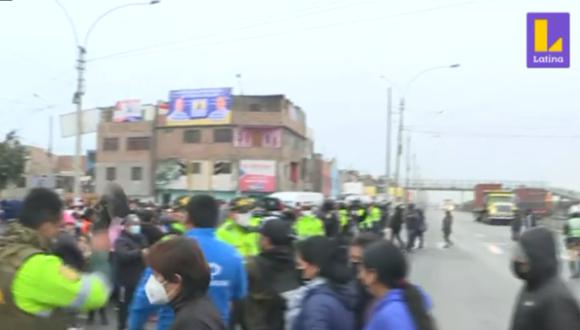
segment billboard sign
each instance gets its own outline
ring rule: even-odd
[[[239,190],[245,192],[274,192],[276,189],[276,162],[268,160],[240,160],[239,181]]]
[[[231,121],[231,109],[232,105],[231,88],[211,88],[209,89],[197,89],[179,90],[171,91],[169,95],[169,109],[167,115],[166,126],[220,125],[229,124]]]
[[[85,110],[81,112],[82,128],[82,134],[96,133],[100,119],[100,113],[99,109],[91,109],[89,110]],[[65,138],[75,136],[77,132],[77,116],[76,111],[72,113],[64,114],[60,116],[61,137]]]
[[[137,99],[131,100],[123,100],[116,103],[115,109],[113,115],[113,122],[135,122],[143,120],[143,112],[141,106],[141,101]]]

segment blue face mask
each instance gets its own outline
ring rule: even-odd
[[[139,225],[130,225],[128,229],[129,233],[136,235],[141,233],[141,226]]]

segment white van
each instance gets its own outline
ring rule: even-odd
[[[287,192],[277,192],[270,195],[269,196],[280,200],[286,205],[293,208],[306,205],[316,207],[321,207],[324,201],[324,196],[322,193],[297,191],[298,192],[289,191]]]

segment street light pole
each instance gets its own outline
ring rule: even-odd
[[[400,114],[398,132],[398,143],[397,141],[398,148],[396,158],[395,182],[398,188],[400,185],[400,170],[403,148],[403,139],[404,121],[404,117],[406,102],[405,98],[412,83],[414,82],[423,75],[429,72],[441,69],[459,68],[460,64],[453,64],[446,66],[438,66],[429,68],[422,71],[415,75],[409,82],[403,92],[403,96],[401,97],[399,110]]]
[[[391,169],[391,145],[392,123],[392,88],[390,85],[387,90],[387,111],[386,134],[386,149],[385,180],[385,197],[388,202],[389,196],[390,181]]]
[[[145,6],[158,4],[162,0],[151,0],[147,2],[133,3],[126,4],[115,7],[101,14],[90,26],[86,34],[82,46],[80,43],[76,27],[71,17],[65,8],[58,0],[54,0],[63,11],[71,27],[78,50],[77,61],[77,88],[73,98],[73,102],[76,106],[76,123],[75,148],[74,171],[74,196],[79,198],[82,194],[81,184],[82,166],[81,162],[82,146],[82,132],[83,128],[82,117],[82,102],[85,91],[85,80],[84,76],[86,67],[86,58],[88,41],[91,34],[95,27],[103,18],[116,11],[124,8],[136,6]]]
[[[83,128],[82,117],[82,100],[84,93],[84,74],[86,61],[85,59],[86,51],[84,47],[78,45],[77,74],[77,89],[74,95],[73,103],[76,103],[76,125],[75,148],[74,171],[75,171],[74,188],[74,193],[75,197],[81,197],[82,193],[81,185],[82,163],[81,165],[82,142],[82,132]]]
[[[397,150],[395,168],[395,177],[394,179],[396,187],[400,187],[400,171],[403,146],[402,147],[403,139],[404,115],[405,102],[404,98],[401,98],[399,106],[399,123],[397,133]]]

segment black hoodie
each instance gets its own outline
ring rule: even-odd
[[[556,243],[552,233],[547,229],[539,227],[525,232],[521,237],[519,243],[528,257],[530,269],[526,279],[526,284],[520,293],[516,304],[512,322],[511,330],[563,330],[580,329],[580,307],[571,292],[559,276]]]

